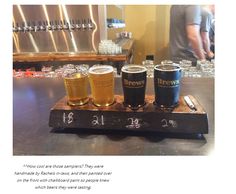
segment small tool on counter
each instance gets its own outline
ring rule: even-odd
[[[197,109],[192,101],[189,96],[184,96],[184,99],[186,103],[189,107],[191,109],[195,111],[197,111]]]

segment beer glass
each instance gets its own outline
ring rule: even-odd
[[[144,105],[145,103],[145,93],[146,85],[147,69],[146,67],[139,65],[126,65],[121,68],[122,75],[122,83],[124,98],[124,105],[129,107],[133,109],[136,109]]]
[[[89,79],[91,88],[92,98],[93,103],[97,106],[108,106],[114,103],[114,76],[113,67],[108,65],[95,65],[89,69]]]
[[[65,69],[63,73],[64,82],[65,88],[67,95],[67,101],[69,105],[73,106],[82,105],[86,104],[89,100],[88,93],[88,77],[87,70],[81,66],[77,66],[77,68],[71,69]]]
[[[169,64],[165,65],[156,65],[154,68],[154,82],[155,96],[155,100],[154,104],[161,107],[165,107],[169,108],[174,107],[178,105],[180,88],[181,70],[181,69],[178,64],[174,64],[170,65]]]

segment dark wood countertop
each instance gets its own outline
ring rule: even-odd
[[[209,127],[209,134],[200,137],[179,135],[157,134],[118,133],[112,133],[92,131],[74,130],[54,130],[48,126],[50,110],[58,100],[65,96],[65,92],[62,78],[13,78],[13,154],[16,155],[209,155],[214,148],[214,78],[183,78],[181,82],[181,95],[193,95],[205,109],[208,115]],[[146,94],[153,94],[153,79],[148,77],[148,82]],[[116,78],[116,94],[122,94],[121,82],[120,78]]]

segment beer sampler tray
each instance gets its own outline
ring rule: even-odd
[[[194,105],[194,109],[190,108],[182,96],[180,96],[179,103],[177,107],[170,109],[158,108],[153,103],[154,99],[154,95],[146,95],[146,104],[137,110],[133,110],[123,105],[123,96],[115,95],[116,102],[110,106],[106,107],[97,107],[92,104],[91,100],[86,104],[82,106],[71,106],[67,105],[67,98],[65,97],[58,101],[50,111],[49,126],[55,128],[63,128],[90,129],[114,130],[143,131],[175,133],[200,134],[204,134],[208,133],[208,121],[207,114],[197,100],[193,96],[189,95],[190,99]]]

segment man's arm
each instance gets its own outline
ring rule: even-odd
[[[206,32],[202,31],[201,34],[202,41],[203,43],[203,47],[207,55],[207,57],[212,58],[214,57],[214,55],[211,51],[210,49],[210,45],[209,32]]]
[[[204,60],[205,58],[204,52],[203,50],[201,37],[200,32],[200,26],[198,25],[187,25],[186,28],[187,36],[193,50],[196,56],[199,60]]]

